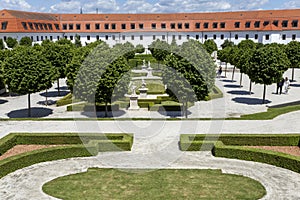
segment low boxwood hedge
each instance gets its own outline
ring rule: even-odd
[[[91,134],[87,133],[83,134],[71,133],[11,133],[0,140],[0,155],[1,155],[16,145],[27,145],[31,144],[40,145],[68,145],[66,146],[60,146],[37,150],[10,157],[0,161],[0,178],[16,170],[38,163],[42,162],[75,157],[86,157],[95,155],[99,152],[106,151],[130,151],[133,143],[133,134],[97,134],[93,133]]]
[[[278,152],[268,150],[258,149],[246,147],[247,146],[300,146],[300,134],[242,134],[233,134],[211,135],[191,135],[188,134],[180,136],[180,150],[185,151],[212,150],[213,156],[239,159],[260,162],[269,164],[288,169],[300,173],[300,157]]]

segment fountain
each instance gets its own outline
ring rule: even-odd
[[[142,86],[139,90],[140,94],[140,98],[142,99],[146,99],[147,98],[147,94],[148,88],[147,89],[146,84],[143,78],[142,80]]]
[[[141,80],[145,79],[146,80],[161,80],[162,78],[157,76],[153,76],[153,68],[151,68],[151,64],[149,60],[148,63],[148,68],[145,63],[147,61],[143,60],[143,65],[141,70],[132,70],[133,73],[143,73],[147,72],[147,75],[146,76],[138,77],[133,77],[132,80]]]

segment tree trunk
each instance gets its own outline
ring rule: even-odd
[[[105,106],[105,117],[108,117],[108,105],[106,101]]]
[[[30,97],[30,92],[28,95],[28,117],[31,117],[31,110]]]
[[[263,98],[262,104],[266,103],[265,102],[266,92],[266,84],[264,84]]]
[[[240,73],[240,87],[242,87],[242,83],[243,73]]]
[[[228,63],[226,61],[225,66],[225,78],[227,78],[227,65]]]
[[[252,81],[250,79],[250,82],[249,95],[253,94],[252,93]]]
[[[187,120],[188,116],[188,103],[186,101],[185,110],[185,117]]]
[[[57,80],[58,94],[59,97],[60,95],[60,90],[59,77]]]
[[[48,90],[46,88],[46,102],[45,103],[47,107],[48,105]]]
[[[292,80],[291,80],[293,83],[294,79],[294,66],[292,69]]]
[[[235,66],[234,66],[232,74],[232,83],[234,80],[234,76],[235,70]]]

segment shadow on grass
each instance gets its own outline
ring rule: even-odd
[[[263,104],[262,100],[263,101],[262,99],[254,98],[249,98],[239,97],[235,97],[237,98],[233,98],[232,101],[236,101],[234,102],[243,104],[252,105],[261,105]],[[268,100],[265,100],[264,104],[267,104],[272,102]]]
[[[53,114],[53,110],[48,108],[44,108],[34,107],[32,108],[31,109],[31,117],[33,118],[37,118],[46,117],[52,114]],[[28,118],[28,109],[19,109],[21,110],[17,110],[9,112],[7,115],[10,118]]]
[[[81,114],[90,118],[105,118],[105,112],[103,111],[99,112],[83,111],[85,112],[81,112]],[[109,111],[108,114],[107,118],[120,117],[126,114],[126,112],[122,110],[118,110],[120,111],[112,111],[114,112]]]
[[[0,105],[3,104],[7,103],[9,101],[5,100],[1,100],[0,98]]]
[[[60,96],[57,91],[50,91],[52,92],[49,92],[45,93],[47,92],[40,93],[41,96],[46,97],[54,97],[65,96],[70,92],[66,91],[60,91]]]
[[[250,95],[250,92],[248,91],[236,90],[232,90],[234,91],[228,91],[227,93],[235,95]],[[252,91],[251,94],[254,94]]]

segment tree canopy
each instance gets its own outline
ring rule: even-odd
[[[293,42],[288,43],[285,48],[285,51],[288,57],[291,64],[292,70],[292,82],[294,79],[294,68],[299,68],[300,64],[300,42],[295,41],[291,41]]]
[[[18,43],[17,39],[10,37],[9,36],[6,40],[7,47],[10,48],[15,48],[18,44]]]
[[[204,47],[209,54],[210,55],[215,51],[217,51],[218,50],[217,45],[214,40],[210,39],[208,41],[207,39],[204,43]]]
[[[28,47],[32,46],[32,41],[30,37],[25,37],[21,38],[21,39],[19,43],[21,46],[30,46]]]

